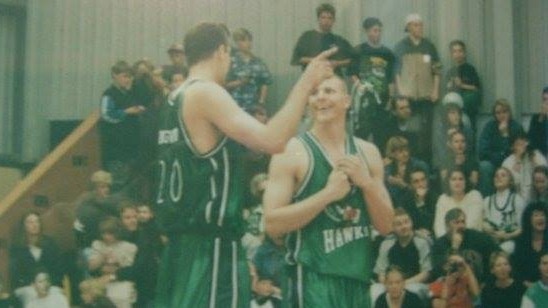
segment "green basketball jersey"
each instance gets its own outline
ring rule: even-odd
[[[288,239],[288,243],[290,250],[288,261],[294,261],[316,272],[368,281],[370,280],[373,266],[373,252],[369,219],[362,193],[359,189],[353,187],[346,197],[331,204],[305,227],[292,234]],[[321,145],[309,131],[299,138],[306,148],[309,159],[309,167],[304,181],[294,197],[295,202],[305,199],[324,188],[333,167]],[[358,154],[365,158],[356,146],[353,137],[348,136],[346,143],[346,154]]]
[[[241,212],[241,207],[244,187],[239,173],[242,169],[237,155],[242,147],[225,136],[210,153],[199,154],[192,143],[181,117],[182,113],[185,95],[185,89],[198,80],[189,80],[172,93],[162,108],[159,115],[158,150],[158,185],[156,204],[156,210],[159,221],[168,234],[189,233],[211,234],[226,237],[237,238],[241,236],[244,224]]]

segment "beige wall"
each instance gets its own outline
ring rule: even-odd
[[[142,57],[149,57],[157,64],[167,63],[166,47],[175,41],[181,41],[187,29],[199,21],[210,20],[225,22],[230,28],[247,27],[254,35],[254,51],[267,62],[274,75],[274,79],[268,104],[279,104],[286,96],[289,89],[299,74],[299,69],[288,66],[291,50],[300,33],[315,26],[314,6],[323,1],[313,0],[99,0],[94,1],[74,0],[27,0],[28,16],[26,93],[25,150],[25,159],[37,159],[45,154],[48,138],[47,121],[54,119],[82,119],[98,106],[100,94],[109,84],[109,67],[116,59],[125,59],[132,62]],[[384,21],[384,42],[391,48],[403,35],[403,18],[410,12],[419,12],[425,19],[427,36],[433,40],[441,54],[446,70],[449,66],[447,45],[450,40],[460,38],[467,42],[469,49],[469,59],[476,66],[485,85],[485,102],[490,103],[496,97],[505,96],[514,101],[514,53],[512,25],[513,2],[526,2],[545,7],[547,1],[478,0],[447,1],[431,0],[332,0],[338,11],[335,32],[345,35],[353,45],[363,40],[360,28],[361,22],[365,16],[378,16]],[[506,22],[502,27],[496,23]]]

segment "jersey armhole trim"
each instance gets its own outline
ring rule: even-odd
[[[196,157],[203,158],[209,158],[213,156],[223,147],[226,142],[228,138],[225,136],[211,149],[204,153],[200,153],[196,148],[190,137],[188,130],[183,120],[183,108],[184,98],[180,100],[180,105],[178,109],[178,117],[180,129],[183,135],[185,142]],[[195,79],[188,80],[175,91],[181,91],[187,88],[196,82],[202,82],[202,80]]]
[[[314,157],[312,153],[312,151],[308,145],[301,136],[297,140],[302,144],[306,151],[307,155],[309,159],[308,168],[305,176],[303,180],[299,185],[299,187],[295,193],[293,199],[300,197],[306,187],[311,179],[314,168],[315,162]]]

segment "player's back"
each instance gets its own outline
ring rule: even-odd
[[[168,234],[187,233],[210,234],[238,239],[242,232],[241,213],[243,183],[239,182],[241,169],[239,165],[238,152],[242,149],[239,145],[224,136],[213,149],[207,153],[202,154],[197,151],[193,145],[182,117],[182,107],[185,102],[185,91],[199,80],[189,80],[171,93],[167,101],[162,108],[159,115],[158,148],[158,187],[156,203],[156,211],[160,222]]]

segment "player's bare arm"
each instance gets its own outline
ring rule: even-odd
[[[279,236],[289,232],[303,228],[315,218],[318,214],[322,212],[327,205],[344,197],[350,190],[350,183],[347,176],[341,171],[336,170],[331,173],[326,186],[315,194],[306,199],[296,203],[292,203],[292,198],[300,183],[304,177],[308,167],[308,160],[306,151],[301,143],[294,138],[288,145],[285,152],[274,156],[271,161],[269,171],[269,178],[263,201],[265,209],[265,228],[267,233],[271,236]]]
[[[338,50],[333,48],[315,57],[307,67],[291,91],[284,105],[276,115],[272,117],[267,124],[262,124],[241,109],[225,89],[213,82],[197,83],[190,87],[185,98],[189,102],[184,105],[183,116],[194,142],[198,149],[206,152],[216,145],[219,135],[225,135],[250,148],[273,154],[281,152],[289,140],[296,132],[305,109],[308,97],[313,89],[323,80],[333,75],[333,69],[327,58]]]
[[[391,200],[384,184],[383,162],[380,154],[377,148],[372,144],[359,139],[355,139],[358,140],[357,144],[360,148],[362,152],[367,158],[368,164],[365,163],[362,158],[356,155],[348,155],[336,162],[337,169],[343,171],[349,178],[352,183],[361,189],[363,196],[366,201],[368,211],[370,215],[372,223],[375,229],[384,235],[390,233],[392,229],[392,223],[394,214]]]

